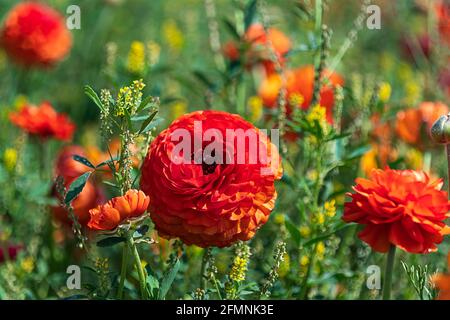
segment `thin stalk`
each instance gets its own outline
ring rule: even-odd
[[[125,282],[127,268],[128,262],[128,245],[126,244],[123,245],[122,261],[120,277],[120,281],[118,291],[118,299],[122,299],[123,297],[124,284]]]
[[[391,294],[392,280],[392,276],[394,267],[395,257],[396,247],[395,245],[391,245],[388,253],[385,271],[384,278],[384,282],[382,296],[383,300],[390,300]]]
[[[308,295],[309,289],[308,284],[308,280],[312,270],[314,264],[316,249],[317,244],[315,244],[312,250],[313,250],[310,256],[309,261],[309,262],[306,273],[303,280],[300,293],[300,299],[302,300],[306,300]]]
[[[135,266],[137,270],[139,278],[140,289],[141,293],[141,299],[145,299],[146,297],[146,279],[142,266],[140,257],[136,246],[131,236],[127,236],[127,242],[134,259]]]
[[[210,250],[209,248],[205,248],[203,254],[201,267],[200,282],[200,289],[205,290],[207,285],[207,282],[206,275],[205,275],[208,262],[209,250]]]

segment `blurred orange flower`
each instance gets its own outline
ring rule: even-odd
[[[243,37],[243,41],[245,48],[245,66],[250,67],[262,62],[267,74],[274,72],[275,68],[269,45],[271,45],[276,58],[282,67],[286,60],[285,56],[291,49],[292,45],[290,39],[282,32],[275,28],[269,28],[265,31],[262,24],[255,23],[251,25],[246,31]],[[225,44],[223,51],[226,57],[233,61],[239,59],[240,53],[238,46],[235,42],[229,42]]]
[[[41,3],[32,1],[21,3],[15,6],[9,13],[4,23],[0,36],[0,44],[12,59],[21,64],[28,66],[49,66],[59,61],[65,57],[71,48],[72,42],[71,34],[66,27],[64,17],[53,9]]]
[[[437,300],[450,300],[450,274],[437,274],[432,277],[432,282],[439,291],[439,296],[438,294]],[[450,252],[449,252],[447,260],[448,262],[448,266],[450,272]]]
[[[95,230],[113,230],[121,223],[129,219],[138,217],[145,213],[150,203],[150,197],[146,196],[143,191],[131,189],[127,191],[125,195],[111,199],[106,204],[100,205],[96,208],[90,210],[90,220],[88,223],[88,227]]]
[[[84,149],[79,146],[74,145],[64,147],[60,152],[56,161],[55,176],[59,176],[63,177],[66,190],[74,180],[81,175],[89,170],[89,168],[73,159],[73,155],[86,156]],[[74,213],[81,225],[86,225],[90,218],[89,210],[99,204],[104,198],[102,190],[94,183],[88,181],[82,191],[72,203]],[[67,224],[72,224],[66,209],[59,205],[52,207],[52,212],[56,219]],[[55,197],[61,201],[62,200],[61,195],[57,194],[55,185],[52,192]]]
[[[428,135],[433,124],[439,117],[448,113],[449,109],[446,105],[440,102],[422,102],[418,108],[412,108],[401,111],[397,113],[396,124],[396,131],[399,137],[407,143],[420,146],[424,144],[424,140],[422,136],[423,131],[427,131]]]
[[[285,72],[288,109],[290,113],[294,107],[300,107],[305,110],[309,108],[313,98],[315,71],[313,65],[308,65],[293,70],[289,70]],[[320,91],[320,98],[319,105],[326,107],[326,116],[329,123],[333,123],[333,117],[332,108],[334,104],[334,88],[338,85],[343,86],[344,82],[343,78],[339,74],[326,71],[321,75],[328,78],[329,84],[324,85]],[[265,106],[274,109],[277,105],[277,101],[282,85],[282,79],[280,75],[276,74],[271,74],[262,82],[259,88],[259,95],[262,99]]]
[[[369,179],[358,178],[356,181],[357,185],[353,187],[354,193],[348,193],[352,201],[346,203],[343,218],[344,222],[355,222],[366,226],[359,234],[359,238],[370,245],[374,251],[387,252],[391,244],[411,253],[429,253],[437,250],[436,244],[442,243],[444,234],[447,234],[449,229],[444,222],[449,216],[450,203],[447,197],[447,192],[441,190],[443,183],[442,179],[431,181],[427,174],[421,171],[405,170],[393,170],[388,168],[384,170],[378,169],[373,169]]]
[[[39,106],[25,105],[17,112],[12,112],[10,115],[11,122],[30,134],[35,135],[43,139],[52,138],[64,141],[70,141],[75,130],[75,126],[65,114],[57,113],[49,103],[45,102]]]
[[[446,43],[450,45],[450,3],[447,2],[449,1],[440,0],[442,1],[436,1],[435,7],[435,11],[438,22],[438,29],[440,34],[442,38]]]

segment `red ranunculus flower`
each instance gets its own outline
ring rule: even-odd
[[[25,2],[19,4],[12,9],[6,18],[0,36],[0,42],[2,46],[12,59],[21,64],[27,66],[46,66],[51,65],[59,61],[66,56],[70,49],[72,44],[71,33],[67,30],[63,16],[53,9],[43,4],[36,2]]]
[[[443,183],[442,179],[435,181],[431,181],[427,174],[421,171],[405,170],[393,170],[388,168],[384,170],[373,168],[369,179],[357,178],[353,193],[347,194],[352,198],[352,202],[346,202],[343,218],[345,222],[354,222],[365,225],[364,229],[359,233],[359,238],[369,244],[376,251],[387,252],[391,244],[411,253],[426,253],[438,250],[435,245],[442,242],[444,234],[448,233],[448,228],[444,222],[449,216],[450,203],[447,197],[447,192],[441,191]]]
[[[62,149],[56,161],[55,176],[59,176],[63,177],[66,189],[69,188],[70,184],[78,177],[89,170],[88,167],[74,160],[72,156],[76,155],[85,156],[85,152],[83,148],[75,145],[67,146]],[[81,225],[86,225],[90,219],[89,210],[93,208],[103,201],[104,198],[102,190],[99,186],[92,182],[88,181],[80,194],[72,202],[73,211],[78,220]],[[56,219],[66,224],[71,224],[69,213],[61,206],[60,205],[52,207],[52,213]],[[57,194],[56,190],[54,185],[52,193],[61,202],[61,195]]]
[[[198,111],[183,116],[176,120],[153,141],[142,168],[141,189],[151,197],[150,215],[160,236],[168,239],[178,237],[188,245],[193,244],[203,247],[213,246],[226,247],[239,240],[248,240],[253,237],[258,228],[266,222],[274,206],[277,195],[274,185],[274,181],[281,178],[282,170],[278,151],[266,135],[239,116],[219,111]],[[181,132],[188,133],[189,141],[181,140],[194,148],[180,151],[177,136]],[[210,149],[209,135],[213,132],[215,146],[222,150]],[[253,146],[259,146],[260,160],[255,161]],[[231,134],[226,138],[227,129]]]
[[[10,121],[14,124],[30,134],[38,136],[43,139],[52,138],[64,141],[70,141],[75,130],[75,126],[65,114],[57,113],[50,104],[45,102],[38,107],[29,105],[25,105],[17,112],[10,113]]]
[[[150,197],[146,196],[143,191],[131,189],[127,191],[125,195],[111,199],[106,204],[100,205],[96,208],[90,210],[90,220],[88,224],[88,227],[95,230],[113,230],[120,224],[129,219],[137,218],[146,212],[150,202]]]

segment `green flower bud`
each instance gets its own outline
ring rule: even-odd
[[[450,143],[450,114],[446,115],[444,115],[439,118],[433,125],[431,129],[431,137],[434,142],[442,144],[446,144]]]

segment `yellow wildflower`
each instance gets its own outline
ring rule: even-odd
[[[289,98],[289,104],[293,107],[297,107],[303,104],[304,100],[304,98],[301,94],[297,93],[293,93]]]
[[[283,214],[279,214],[277,215],[276,215],[274,219],[275,223],[279,224],[281,225],[285,223],[285,216]]]
[[[143,43],[139,41],[133,41],[130,48],[128,55],[127,64],[127,70],[135,74],[140,74],[144,71],[145,65],[145,47]]]
[[[325,248],[326,250],[325,244],[321,241],[322,242],[318,242],[316,246],[316,256],[318,260],[322,260],[324,258]]]
[[[233,264],[230,273],[230,278],[231,280],[239,282],[245,280],[245,274],[247,270],[247,266],[248,260],[244,257],[236,256],[233,262]]]
[[[321,225],[325,223],[325,216],[323,212],[319,212],[315,214],[314,218],[314,222],[315,222],[320,225]]]
[[[278,274],[281,278],[285,277],[288,273],[290,269],[290,257],[286,252],[283,257],[283,261],[282,261],[278,270]]]
[[[380,101],[386,103],[390,98],[392,89],[389,83],[385,82],[382,82],[379,89],[379,97]]]
[[[305,267],[309,265],[309,261],[310,261],[309,257],[305,255],[302,255],[300,259],[300,265],[303,267]]]
[[[161,48],[159,44],[154,41],[149,41],[147,44],[148,58],[148,62],[150,66],[152,66],[158,63],[160,56]]]
[[[332,200],[325,202],[324,207],[325,214],[326,216],[331,218],[335,216],[336,214],[336,210],[335,201],[333,198]]]
[[[18,156],[17,150],[16,150],[12,148],[7,148],[4,152],[3,156],[3,160],[5,168],[9,171],[13,171],[16,165]]]
[[[258,121],[262,116],[263,112],[263,103],[261,98],[257,96],[253,96],[248,99],[248,100],[247,104],[250,112],[250,119],[253,123],[254,122]]]
[[[35,264],[34,259],[31,257],[27,257],[22,260],[20,266],[21,264],[21,269],[25,271],[26,273],[30,273],[33,271]]]
[[[301,226],[299,230],[300,233],[302,237],[306,238],[310,236],[311,232],[310,228],[307,226]]]
[[[186,114],[187,110],[187,103],[183,101],[178,101],[174,103],[171,108],[172,114],[174,119],[176,119],[185,114]]]
[[[165,40],[168,44],[170,49],[174,52],[179,52],[182,48],[184,44],[184,39],[182,31],[179,29],[175,21],[173,20],[169,20],[163,23],[163,35]]]

